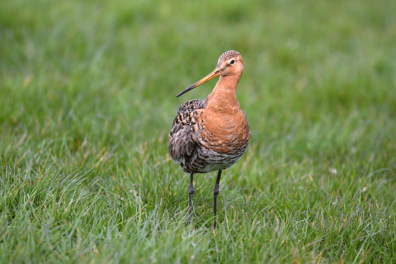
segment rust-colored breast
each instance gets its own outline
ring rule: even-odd
[[[249,125],[245,115],[239,108],[234,114],[226,114],[212,113],[206,110],[204,117],[206,129],[201,134],[201,144],[205,147],[219,153],[223,153],[229,155],[235,155],[244,149],[244,147],[250,138]]]

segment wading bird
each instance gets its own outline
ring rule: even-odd
[[[246,116],[242,111],[239,103],[236,98],[236,90],[244,68],[244,63],[242,57],[239,52],[231,50],[222,54],[218,60],[218,64],[212,72],[177,95],[178,97],[204,83],[220,75],[219,80],[216,85],[211,94],[204,100],[195,99],[182,104],[179,108],[171,130],[169,136],[169,142],[168,147],[169,153],[173,160],[182,167],[183,171],[190,174],[189,197],[189,204],[190,222],[191,224],[193,206],[192,201],[194,192],[193,181],[194,174],[201,173],[207,173],[213,171],[218,171],[217,177],[214,189],[214,228],[216,228],[216,221],[217,197],[219,193],[219,186],[222,170],[229,168],[241,158],[248,146],[250,137],[249,126]]]

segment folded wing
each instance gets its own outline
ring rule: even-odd
[[[187,164],[192,163],[196,159],[198,151],[198,139],[203,127],[201,120],[201,113],[200,109],[204,109],[207,103],[203,100],[195,99],[187,102],[180,106],[175,117],[172,128],[169,135],[169,139],[168,150],[170,155],[175,162],[183,167]]]

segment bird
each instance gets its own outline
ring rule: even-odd
[[[213,71],[175,96],[179,97],[213,78],[220,76],[218,81],[212,92],[203,100],[197,99],[186,102],[179,107],[169,135],[168,152],[175,163],[180,165],[183,171],[190,175],[190,184],[188,188],[189,198],[189,209],[190,223],[192,222],[194,189],[193,182],[194,175],[218,171],[213,193],[214,197],[214,221],[213,226],[216,230],[216,221],[217,199],[222,171],[230,167],[240,159],[248,147],[251,134],[248,121],[236,97],[236,90],[244,69],[244,63],[241,54],[237,51],[231,50],[224,53],[219,57],[217,65]]]

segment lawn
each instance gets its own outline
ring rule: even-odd
[[[235,1],[205,1],[184,3],[177,1],[42,1],[13,0],[0,2],[0,263],[37,263],[51,262],[74,263],[324,263],[396,263],[396,1]],[[237,97],[249,121],[252,135],[248,150],[238,163],[224,172],[220,186],[217,230],[212,230],[214,173],[195,176],[194,216],[192,225],[188,225],[188,177],[170,158],[167,152],[168,134],[179,105],[190,99],[204,99],[215,85],[215,79],[176,99],[175,95],[214,69],[220,54],[231,49],[237,50],[243,55],[245,70],[237,91]]]

